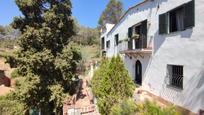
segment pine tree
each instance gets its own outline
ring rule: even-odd
[[[121,2],[117,0],[110,0],[107,6],[106,7],[106,8],[102,13],[100,17],[98,23],[100,28],[101,27],[105,25],[103,24],[109,23],[114,24],[118,23],[119,20],[122,15],[123,11],[123,7]]]
[[[72,37],[75,33],[73,27],[73,20],[71,16],[71,4],[70,0],[16,0],[16,3],[23,15],[23,17],[16,17],[12,25],[15,29],[19,29],[22,34],[18,39],[18,43],[20,48],[12,57],[8,57],[8,61],[12,67],[17,67],[19,75],[25,77],[17,84],[17,88],[14,94],[18,100],[25,104],[27,110],[31,109],[35,109],[40,110],[42,115],[49,115],[55,112],[55,114],[61,114],[64,99],[70,94],[72,94],[73,88],[74,88],[72,79],[76,77],[76,71],[77,65],[81,57],[76,44],[72,43]]]

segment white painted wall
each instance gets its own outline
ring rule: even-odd
[[[101,30],[101,37],[100,41],[102,44],[102,41],[101,41],[104,36],[105,43],[104,41],[104,51],[106,51],[107,50],[106,45],[106,41],[108,41],[107,38],[108,36],[107,35],[110,30],[114,27],[114,24],[110,24],[108,22],[105,26],[105,30]]]
[[[127,38],[128,28],[135,24],[147,19],[149,23],[148,32],[148,43],[153,46],[153,50],[152,54],[146,55],[142,58],[140,57],[136,59],[134,58],[130,59],[128,56],[123,56],[125,61],[125,65],[134,81],[135,73],[135,64],[136,60],[140,60],[142,64],[143,68],[143,81],[142,86],[154,94],[159,96],[167,100],[192,111],[193,112],[198,113],[199,109],[204,109],[204,31],[204,0],[195,0],[195,27],[180,32],[176,32],[164,35],[158,35],[158,19],[159,15],[177,7],[192,0],[155,0],[146,3],[129,11],[123,18],[107,35],[106,40],[111,40],[110,47],[107,51],[107,57],[111,57],[119,53],[114,45],[114,35],[119,33],[119,40]],[[184,73],[183,90],[174,89],[167,86],[165,82],[166,75],[167,69],[167,64],[184,65]],[[157,7],[159,3],[159,8]]]

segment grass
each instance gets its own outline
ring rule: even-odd
[[[85,60],[89,60],[93,58],[97,58],[99,55],[99,47],[94,45],[92,46],[81,46],[82,59]]]
[[[8,56],[12,56],[15,51],[14,49],[0,48],[0,58],[4,58]]]

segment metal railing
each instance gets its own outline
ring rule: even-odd
[[[126,41],[124,41],[118,44],[118,49],[117,47],[118,52],[127,50],[128,48],[128,42]]]
[[[183,89],[183,75],[167,75],[169,83],[168,81],[167,85],[181,89]]]
[[[138,39],[129,39],[128,41],[124,41],[120,43],[119,43],[118,47],[118,51],[133,50],[147,48],[147,38],[140,38]]]

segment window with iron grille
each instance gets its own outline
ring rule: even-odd
[[[183,66],[181,65],[167,65],[168,73],[168,75],[167,75],[169,79],[169,84],[168,85],[181,89],[183,89]]]

